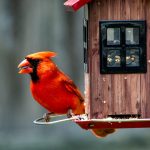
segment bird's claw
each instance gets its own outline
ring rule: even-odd
[[[43,118],[45,121],[46,122],[50,122],[51,118],[51,115],[54,113],[44,113]]]
[[[69,109],[67,113],[67,117],[70,118],[74,116],[75,116],[73,112],[72,113],[72,109]]]

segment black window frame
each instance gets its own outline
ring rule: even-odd
[[[146,46],[146,21],[144,20],[130,20],[128,21],[101,21],[99,22],[100,32],[100,73],[104,74],[125,73],[146,73],[147,71],[147,65]],[[120,65],[121,63],[120,67],[113,67],[107,66],[107,51],[109,50],[113,50],[118,49],[120,50],[120,59],[121,57]],[[128,49],[139,49],[139,66],[127,66],[126,61],[126,50],[130,50]],[[120,44],[113,45],[107,44],[107,29],[109,28],[120,28]],[[126,32],[126,28],[139,28],[139,43],[137,44],[126,44],[126,35],[125,37]]]

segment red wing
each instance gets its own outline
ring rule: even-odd
[[[76,86],[72,80],[64,80],[63,82],[65,86],[68,91],[74,94],[78,97],[79,97],[80,101],[80,102],[84,102],[84,98],[82,97],[81,93]]]

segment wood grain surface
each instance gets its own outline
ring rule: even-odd
[[[88,52],[89,74],[85,76],[86,80],[85,81],[85,86],[89,86],[85,88],[86,92],[85,94],[88,107],[87,111],[90,118],[105,118],[109,115],[122,114],[140,114],[142,118],[150,118],[150,61],[147,65],[147,73],[137,74],[100,74],[100,60],[99,53],[100,49],[99,36],[99,21],[102,20],[147,20],[147,61],[150,60],[150,0],[94,0],[89,4],[89,8],[88,10],[89,14],[88,29]]]

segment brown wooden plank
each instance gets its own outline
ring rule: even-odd
[[[146,83],[147,85],[146,76],[149,74],[145,73],[147,74],[141,74],[140,77],[140,89],[141,87],[140,92],[140,101],[137,101],[137,102],[136,106],[139,114],[141,114],[141,118],[146,118],[145,111],[145,107],[143,110],[143,102],[147,101],[146,100],[146,92],[147,94]],[[140,3],[139,6],[139,12],[138,19],[145,20],[146,18],[146,7],[147,3],[146,5],[146,0],[143,0],[138,3]]]
[[[99,75],[97,70],[98,68],[96,67],[98,67],[96,62],[99,59],[95,57],[97,57],[96,54],[98,51],[98,47],[99,40],[98,36],[99,30],[98,22],[99,18],[99,13],[97,11],[99,8],[98,1],[95,1],[91,3],[89,7],[89,50],[88,48],[89,54],[89,63],[90,63],[89,67],[90,77],[90,92],[91,98],[90,103],[91,107],[90,108],[90,112],[89,116],[90,118],[97,117],[99,111],[100,111],[99,107],[96,107],[97,102],[99,103],[100,100],[99,99],[97,96],[98,94],[98,89],[97,84],[93,84],[96,83],[97,83],[97,79]],[[94,61],[95,59],[96,61]],[[99,106],[98,104],[97,106]]]
[[[129,75],[125,74],[123,74],[121,75],[122,85],[121,90],[122,96],[121,94],[122,100],[121,106],[120,104],[121,109],[120,113],[124,114],[128,114],[129,112],[129,110],[127,110],[131,107],[125,107],[130,105],[129,96],[130,98],[130,92],[127,87],[128,87],[127,76]],[[121,0],[121,4],[119,5],[121,5],[120,10],[121,19],[119,20],[130,20],[130,0]]]
[[[130,94],[130,90],[128,88],[128,81],[131,79],[127,77],[129,76],[127,75],[123,75],[122,79],[123,81],[122,91],[124,94],[123,93],[123,98],[122,102],[123,101],[121,106],[122,110],[122,112],[120,113],[125,114],[130,114],[131,110],[130,112],[130,106],[129,108],[130,104],[130,96],[131,98]],[[130,2],[132,1],[128,0],[123,0],[123,1],[121,0],[121,11],[120,9],[121,15],[121,20],[130,20]]]
[[[110,90],[111,92],[111,87],[110,76],[108,75],[104,75],[100,74],[100,71],[99,74],[99,81],[100,81],[102,82],[98,82],[98,87],[103,90],[99,91],[99,96],[101,99],[100,109],[99,118],[106,117],[108,113],[108,108],[109,110],[110,106],[109,100],[111,99],[111,95]],[[100,10],[99,15],[100,13],[99,18],[99,20],[107,20],[108,18],[108,12],[105,11],[105,9],[108,9],[108,5],[107,5],[109,1],[109,0],[105,1],[101,1]]]
[[[112,88],[112,95],[114,103],[114,110],[113,112],[109,112],[109,114],[116,114],[120,113],[122,108],[120,107],[122,102],[122,82],[121,75],[119,74],[114,74],[112,75],[111,76],[111,84],[113,85]],[[122,1],[118,0],[113,0],[115,1],[110,0],[110,3],[108,5],[110,9],[109,20],[121,20],[120,11],[121,5],[120,5],[121,3],[120,2]]]
[[[137,104],[134,107],[134,109],[137,109],[137,113],[140,113],[142,118],[144,117],[145,119],[146,115],[143,114],[143,110],[141,113],[141,107],[142,109],[143,105],[142,101],[146,101],[146,91],[147,93],[146,84],[146,76],[149,74],[141,74],[139,79],[139,77],[138,76],[136,80],[137,80],[138,83],[139,81],[141,82],[136,85],[140,87],[140,89],[139,93],[140,93],[139,95],[137,90],[137,99],[135,104]],[[136,6],[135,11],[133,8],[132,13],[133,16],[131,16],[132,19],[137,17],[137,20],[145,20],[145,16],[146,18],[145,14],[146,2],[147,1],[143,0],[134,1],[136,0],[132,1],[137,4],[137,8]]]

